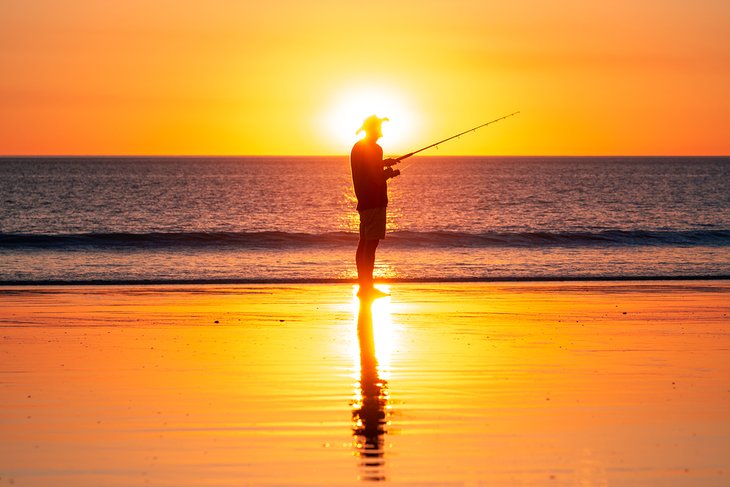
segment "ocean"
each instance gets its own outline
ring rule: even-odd
[[[353,280],[356,275],[354,260],[358,224],[347,156],[324,157],[0,157],[0,283],[26,283],[329,282]],[[376,277],[398,281],[429,281],[729,278],[730,274],[730,157],[450,157],[424,156],[402,162],[403,174],[389,183],[388,235],[377,250]]]

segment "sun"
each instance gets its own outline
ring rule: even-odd
[[[370,87],[354,88],[344,91],[335,97],[329,110],[325,115],[326,134],[330,139],[330,145],[337,146],[341,152],[344,148],[349,151],[350,146],[362,136],[362,131],[358,136],[357,131],[366,117],[373,115],[380,117],[387,117],[390,121],[383,123],[382,131],[383,136],[380,142],[387,154],[395,155],[401,151],[407,151],[412,143],[412,136],[416,129],[416,121],[413,110],[409,108],[407,97],[390,88]]]

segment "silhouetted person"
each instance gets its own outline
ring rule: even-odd
[[[366,119],[358,132],[365,131],[365,136],[353,146],[350,159],[354,189],[358,200],[357,209],[360,215],[359,240],[356,256],[356,263],[360,288],[358,292],[359,296],[377,297],[384,294],[373,287],[373,274],[376,250],[380,240],[385,238],[387,197],[387,180],[401,174],[390,167],[398,162],[393,159],[383,160],[383,149],[376,143],[382,135],[381,124],[388,119],[372,115]]]

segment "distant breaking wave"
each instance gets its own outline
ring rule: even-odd
[[[49,249],[88,248],[106,249],[135,248],[147,249],[180,247],[189,248],[289,249],[304,248],[353,246],[357,240],[357,234],[345,232],[333,232],[316,234],[265,231],[261,232],[192,232],[170,233],[161,232],[143,233],[92,233],[47,235],[37,234],[0,234],[0,249],[19,250],[33,248]],[[417,232],[413,231],[399,231],[388,233],[386,241],[388,246],[403,248],[465,248],[514,247],[532,248],[551,247],[652,246],[730,246],[730,230],[688,230],[684,231],[624,230],[607,230],[594,232],[488,232],[476,234],[444,231]]]

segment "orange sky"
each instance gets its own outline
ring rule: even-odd
[[[347,154],[360,114],[349,108],[361,91],[384,100],[376,110],[390,117],[382,143],[387,154],[401,154],[515,110],[522,114],[441,147],[436,154],[592,155],[730,154],[730,29],[730,3],[725,0],[622,0],[595,2],[561,0],[469,1],[341,1],[128,0],[121,2],[90,0],[6,0],[0,10],[0,154]]]

